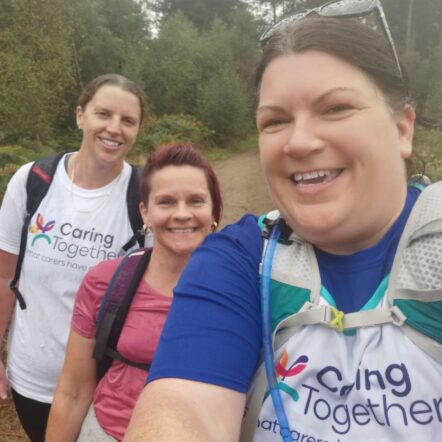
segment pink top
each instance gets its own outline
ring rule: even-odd
[[[157,346],[164,323],[171,304],[172,298],[158,293],[142,279],[134,298],[121,334],[117,347],[119,353],[134,362],[144,362],[150,363]],[[94,408],[98,421],[106,433],[117,439],[122,440],[130,419],[136,401],[146,382],[147,372],[115,360],[96,388],[93,400]],[[95,339],[97,315],[105,292],[113,274],[121,260],[121,258],[102,262],[90,270],[85,277],[80,287],[76,297],[71,326],[74,331],[86,338]]]

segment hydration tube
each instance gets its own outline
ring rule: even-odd
[[[280,234],[280,226],[277,224],[273,226],[264,255],[263,262],[261,286],[261,304],[263,349],[265,369],[271,397],[276,416],[280,426],[281,437],[284,442],[292,442],[291,433],[275,374],[275,368],[273,348],[273,341],[271,321],[270,290],[271,270],[275,251]]]

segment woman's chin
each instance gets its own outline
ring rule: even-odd
[[[318,239],[333,232],[341,224],[339,221],[335,210],[332,211],[328,210],[320,210],[316,207],[312,207],[305,211],[301,210],[296,210],[296,216],[284,216],[284,218],[296,233],[300,236],[313,242],[312,238],[318,237]]]

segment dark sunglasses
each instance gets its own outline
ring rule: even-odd
[[[323,17],[363,17],[375,11],[382,25],[383,30],[391,47],[400,77],[403,78],[403,75],[398,56],[388,24],[386,20],[385,13],[379,0],[334,0],[316,8],[302,10],[294,14],[283,19],[264,32],[260,38],[260,42],[262,47],[266,44],[273,35],[287,26],[306,17],[311,14],[316,14]]]

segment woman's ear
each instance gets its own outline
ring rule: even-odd
[[[398,130],[398,133],[400,145],[400,153],[402,158],[407,158],[411,156],[413,148],[414,124],[415,124],[416,114],[414,108],[410,104],[406,104],[401,111],[397,113],[396,118],[396,126]]]
[[[147,226],[149,226],[149,220],[147,206],[142,202],[140,202],[139,206],[139,210],[144,224]]]
[[[77,106],[76,109],[76,119],[77,127],[80,129],[82,129],[83,121],[83,111],[81,106]]]

